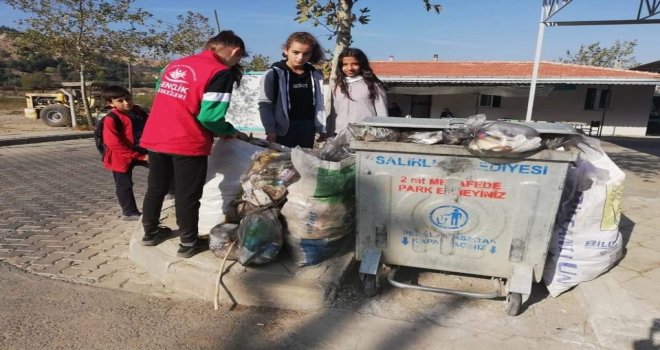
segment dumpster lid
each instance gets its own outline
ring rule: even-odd
[[[429,129],[456,129],[464,126],[468,118],[444,118],[440,119],[422,118],[377,117],[368,117],[356,124],[377,127],[402,128]],[[511,123],[528,126],[536,130],[541,134],[577,134],[575,128],[566,124],[554,122],[523,122],[519,121],[501,120]],[[495,122],[487,120],[486,122]]]

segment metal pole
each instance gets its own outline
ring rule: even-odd
[[[128,88],[129,92],[132,96],[133,93],[132,84],[132,68],[131,59],[129,58],[127,67],[128,79]]]
[[[536,86],[538,75],[539,65],[542,48],[545,24],[544,25],[543,18],[544,20],[546,9],[544,4],[542,7],[541,16],[537,38],[537,42],[530,87],[527,110],[526,115],[526,121],[528,122],[532,120],[532,114],[534,103],[535,94]]]

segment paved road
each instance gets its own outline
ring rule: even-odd
[[[125,222],[120,220],[120,211],[115,199],[113,182],[111,173],[103,169],[92,139],[13,146],[0,148],[0,161],[3,170],[0,174],[0,259],[39,275],[84,283],[94,283],[98,286],[147,293],[167,293],[159,283],[155,282],[145,273],[136,269],[127,258],[128,239],[136,222]],[[139,203],[144,192],[147,169],[140,168],[135,171],[134,180]]]
[[[119,208],[115,202],[111,175],[103,169],[91,139],[1,147],[0,158],[4,171],[0,173],[0,259],[41,276],[151,295],[176,297],[145,273],[135,268],[127,258],[128,237],[137,223],[121,222]],[[316,313],[299,313],[298,318],[307,320],[308,324],[293,323],[283,330],[280,339],[288,344],[287,332],[301,333],[302,344],[316,344],[318,348],[360,348],[360,342],[378,347],[394,329],[409,336],[399,341],[401,345],[415,344],[433,349],[432,340],[447,336],[454,340],[443,342],[459,348],[462,341],[471,341],[475,344],[529,345],[539,341],[554,348],[594,347],[595,341],[586,324],[586,312],[576,299],[575,293],[568,293],[557,299],[547,299],[541,287],[533,296],[523,315],[513,319],[504,315],[502,301],[484,300],[471,300],[386,287],[378,298],[366,299],[356,289],[358,284],[354,278],[342,290],[333,309]],[[147,170],[138,169],[135,174],[136,192],[141,201]],[[369,333],[374,326],[374,333],[366,338],[361,334],[347,334],[359,330]],[[105,298],[113,294],[96,290]],[[67,310],[69,303],[65,301],[61,309]],[[53,288],[66,288],[56,283]],[[204,324],[204,318],[195,321]],[[307,333],[315,335],[306,339]]]
[[[149,339],[167,333],[153,343],[168,348],[228,348],[262,348],[266,347],[336,349],[378,349],[390,347],[436,349],[440,343],[445,348],[575,349],[603,347],[595,344],[612,344],[595,321],[579,300],[576,290],[549,299],[542,288],[537,288],[522,315],[514,318],[504,316],[502,302],[489,300],[470,300],[421,292],[387,288],[375,299],[366,299],[356,292],[356,281],[352,280],[340,293],[338,301],[331,309],[305,313],[275,312],[244,308],[240,313],[221,313],[228,318],[227,323],[216,320],[217,315],[204,312],[209,306],[192,301],[171,301],[144,298],[143,294],[176,297],[127,260],[127,239],[138,223],[122,222],[114,198],[112,176],[101,167],[92,139],[4,147],[0,149],[0,260],[38,275],[113,289],[106,290],[42,279],[13,270],[10,275],[0,268],[0,296],[0,348],[49,348],[49,342],[60,348],[148,348]],[[633,296],[651,306],[659,301],[653,297],[656,276],[654,252],[657,247],[653,226],[658,216],[648,216],[659,195],[657,157],[620,149],[613,157],[631,176],[627,181],[626,215],[635,223],[635,234],[628,238],[628,253],[624,261],[607,275],[596,280],[618,286],[609,277],[622,281],[621,287],[635,285]],[[619,322],[625,319],[595,314],[615,330],[631,325],[645,333],[649,323]],[[141,201],[147,171],[139,168],[135,173],[136,192]],[[252,312],[266,316],[264,327],[272,329],[261,333],[252,326]],[[127,322],[114,328],[101,321],[103,312],[112,313],[114,319]],[[39,334],[32,324],[53,329]],[[647,336],[634,331],[634,339],[644,342]],[[146,303],[153,303],[155,310],[138,309]],[[107,300],[118,300],[119,306],[108,307]],[[113,332],[120,334],[116,343],[109,339]],[[41,309],[51,312],[47,318],[36,311]],[[142,324],[138,317],[144,312],[149,315]],[[180,316],[185,325],[171,321]],[[651,349],[652,345],[638,346],[634,349]],[[88,317],[91,327],[82,327]],[[121,291],[140,292],[129,296]],[[229,338],[217,334],[237,334]],[[33,288],[42,292],[29,295]],[[612,291],[597,288],[596,293]],[[654,308],[646,308],[651,316]],[[86,296],[77,299],[78,292]],[[628,320],[638,320],[634,314]]]

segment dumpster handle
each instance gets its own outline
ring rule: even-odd
[[[394,279],[395,275],[398,270],[398,267],[393,267],[387,276],[388,282],[392,285],[399,288],[410,289],[415,289],[430,292],[450,294],[455,295],[474,298],[481,299],[492,299],[501,296],[499,288],[492,292],[486,293],[479,293],[457,290],[424,286],[410,284],[399,282]]]

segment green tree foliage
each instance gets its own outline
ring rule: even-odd
[[[628,68],[633,67],[639,64],[634,57],[634,50],[637,44],[637,40],[627,41],[622,41],[616,40],[614,44],[610,47],[601,47],[600,42],[596,42],[589,45],[581,45],[578,51],[573,55],[570,50],[566,50],[566,57],[559,58],[559,61],[565,63],[614,68]]]
[[[265,71],[269,69],[270,67],[269,57],[259,54],[257,54],[252,57],[252,60],[245,65],[245,70],[248,71]]]
[[[369,14],[370,8],[366,7],[359,9],[359,15],[353,14],[353,6],[359,0],[296,0],[296,4],[297,16],[295,20],[300,23],[310,22],[314,27],[321,26],[327,29],[330,33],[330,39],[336,37],[330,77],[334,79],[337,63],[337,59],[342,50],[350,46],[352,39],[351,31],[356,22],[365,25],[369,23],[371,19]],[[442,6],[438,4],[432,3],[428,0],[422,0],[424,7],[427,12],[431,12],[440,13]]]
[[[209,18],[197,12],[187,11],[185,15],[177,15],[178,24],[168,26],[166,43],[163,49],[164,53],[168,55],[183,56],[192,55],[201,51],[204,45],[208,40],[214,34],[214,30],[210,24]]]
[[[86,74],[91,68],[95,67],[99,57],[121,50],[126,49],[124,41],[118,39],[125,37],[125,32],[136,36],[149,31],[140,30],[152,16],[149,12],[133,6],[133,0],[44,0],[40,1],[26,0],[3,0],[9,5],[16,9],[26,13],[28,17],[18,23],[28,28],[21,37],[26,40],[42,48],[44,52],[54,57],[61,58],[78,69],[81,84],[82,98],[88,125],[93,125],[85,87]]]
[[[43,72],[36,72],[30,73],[25,75],[21,77],[21,86],[25,89],[30,90],[34,90],[38,89],[43,90],[52,87],[52,82],[49,76]]]

